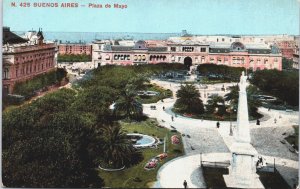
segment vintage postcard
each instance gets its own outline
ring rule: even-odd
[[[2,187],[13,188],[195,188],[293,189],[299,188],[299,42],[299,1],[293,0],[171,0],[150,1],[144,0],[4,0],[2,26],[2,164],[1,171]]]

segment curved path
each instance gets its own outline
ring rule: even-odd
[[[216,129],[216,121],[204,120],[189,118],[181,116],[175,117],[171,110],[175,102],[175,98],[170,98],[152,104],[144,104],[144,113],[150,117],[157,118],[160,125],[171,129],[175,127],[180,132],[188,136],[183,137],[183,142],[186,156],[169,162],[160,169],[158,176],[158,180],[161,187],[182,187],[183,180],[187,180],[191,175],[200,174],[195,172],[199,165],[199,154],[215,154],[210,156],[210,162],[226,156],[220,154],[230,154],[230,147],[233,142],[233,137],[229,135],[230,121],[220,121],[220,128]],[[294,132],[292,125],[298,124],[298,112],[289,112],[274,110],[269,111],[265,108],[259,108],[259,111],[265,116],[261,121],[261,125],[256,125],[255,121],[250,121],[252,144],[260,155],[262,155],[269,163],[273,163],[275,157],[277,167],[280,173],[291,186],[298,181],[298,154],[290,152],[287,144],[283,144],[279,141],[284,139],[287,135]],[[158,85],[172,90],[175,95],[180,84],[165,82],[153,81]],[[206,186],[201,181],[196,182],[200,175],[196,175],[190,180],[190,187],[202,187]],[[215,93],[220,93],[219,89],[224,84],[217,84],[217,86],[209,86],[210,92],[214,94],[213,90],[217,90]],[[156,110],[151,110],[149,106],[156,105]],[[232,122],[233,129],[237,122]],[[172,178],[172,175],[177,177],[178,179]],[[278,120],[274,124],[274,118]],[[178,170],[182,163],[182,169]],[[181,174],[169,174],[178,172]],[[170,118],[174,116],[174,121]],[[165,106],[165,112],[163,109]],[[202,100],[206,101],[207,99]]]

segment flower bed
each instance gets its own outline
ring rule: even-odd
[[[173,135],[171,138],[172,145],[173,144],[177,144],[175,145],[180,144],[180,139],[177,135]]]
[[[149,170],[155,169],[157,166],[159,162],[158,161],[156,158],[154,158],[152,159],[146,163],[145,167],[144,168],[144,169]]]

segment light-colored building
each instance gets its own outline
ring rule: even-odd
[[[3,27],[3,46],[2,50],[3,56],[3,93],[6,94],[13,93],[13,89],[16,82],[24,81],[32,78],[37,75],[47,72],[54,69],[56,65],[56,57],[55,59],[56,48],[54,43],[45,43],[42,31],[37,32],[35,37],[31,37],[37,40],[30,40],[22,38],[10,31],[10,27]]]
[[[98,65],[112,64],[121,65],[146,64],[169,63],[181,63],[189,66],[195,64],[200,64],[209,63],[221,65],[226,65],[234,67],[243,67],[254,70],[267,69],[275,69],[282,70],[282,55],[279,49],[274,45],[270,45],[263,43],[244,43],[235,41],[233,42],[228,42],[229,39],[223,40],[216,42],[209,41],[193,40],[189,37],[185,37],[178,40],[171,40],[163,45],[154,45],[152,40],[151,46],[150,44],[144,41],[137,41],[134,46],[111,45],[115,43],[97,41],[93,45],[93,62]]]

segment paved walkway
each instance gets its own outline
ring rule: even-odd
[[[233,142],[233,137],[229,135],[230,121],[224,121],[220,122],[220,128],[216,129],[216,121],[194,119],[181,116],[175,117],[171,110],[175,102],[175,98],[171,98],[152,104],[148,104],[144,105],[144,113],[150,117],[157,118],[159,124],[171,129],[174,127],[180,132],[191,137],[183,136],[183,142],[186,156],[174,160],[164,165],[160,170],[158,176],[158,180],[161,187],[183,187],[182,181],[186,179],[190,187],[206,187],[201,179],[201,170],[198,169],[199,161],[199,154],[202,153],[209,158],[210,161],[216,161],[220,158],[228,157],[227,160],[230,160],[230,147]],[[279,171],[290,185],[297,183],[298,173],[298,154],[290,152],[287,145],[280,142],[284,137],[293,132],[292,125],[298,124],[298,112],[289,112],[273,110],[269,111],[265,108],[259,108],[259,111],[265,116],[261,121],[261,125],[256,125],[255,121],[250,121],[252,144],[256,149],[269,163],[274,161],[274,156]],[[153,81],[164,88],[171,89],[175,95],[180,84],[166,82]],[[215,90],[219,93],[223,84],[219,84],[214,86],[210,86],[206,92],[210,90],[211,94]],[[149,106],[156,105],[157,110],[151,110]],[[236,126],[236,122],[232,122],[233,128]],[[174,122],[171,118],[172,114],[174,117]],[[277,122],[273,123],[276,117]],[[169,174],[171,173],[181,173],[179,174]],[[232,85],[227,83],[225,86]],[[163,109],[165,106],[165,112]]]
[[[167,188],[178,188],[183,187],[183,181],[186,180],[189,188],[206,188],[205,182],[203,177],[202,170],[200,167],[200,157],[199,153],[194,155],[188,155],[181,157],[175,159],[163,165],[160,169],[157,176],[157,180],[159,181],[156,185],[156,187]],[[281,173],[284,172],[287,174],[283,174],[285,179],[291,179],[287,182],[295,182],[296,180],[285,177],[288,174],[297,174],[298,162],[296,161],[285,159],[280,158],[276,158],[278,164],[284,164],[284,166],[275,166]],[[228,161],[231,157],[231,153],[209,153],[205,154],[202,154],[202,161],[210,161],[221,162]],[[264,156],[267,162],[272,162],[274,157]]]

